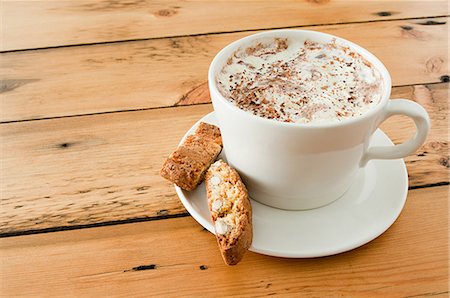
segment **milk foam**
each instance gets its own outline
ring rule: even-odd
[[[217,76],[217,84],[222,95],[241,109],[262,117],[287,122],[307,123],[334,122],[364,114],[380,102],[383,88],[381,74],[366,60],[359,54],[347,47],[339,44],[335,41],[326,44],[309,41],[302,41],[291,39],[274,38],[267,40],[262,40],[246,48],[240,48],[230,57]]]

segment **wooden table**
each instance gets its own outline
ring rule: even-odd
[[[267,295],[319,297],[449,297],[448,217],[449,171],[448,140],[448,54],[449,14],[447,1],[339,1],[319,0],[297,1],[153,1],[111,0],[100,1],[2,1],[1,73],[1,242],[1,296],[72,296],[76,297],[135,296],[263,296]],[[287,259],[270,257],[249,252],[238,266],[228,267],[223,264],[213,235],[203,229],[187,212],[178,199],[172,185],[157,175],[164,159],[191,125],[212,110],[207,87],[207,68],[214,55],[226,44],[243,36],[271,28],[301,28],[331,33],[351,40],[370,50],[384,62],[393,77],[393,98],[409,98],[423,105],[432,117],[432,131],[425,145],[406,160],[409,175],[410,189],[406,206],[396,223],[384,234],[368,244],[347,253],[316,259]],[[395,117],[383,124],[382,128],[396,143],[407,139],[413,131],[413,123],[405,117]]]

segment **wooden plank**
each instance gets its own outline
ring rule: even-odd
[[[323,24],[437,16],[448,15],[447,1],[353,1],[350,6],[347,0],[333,1],[323,0],[303,1],[263,1],[124,1],[2,1],[2,15],[3,35],[0,47],[1,51],[91,43],[197,34],[217,32],[249,30]]]
[[[6,238],[0,240],[2,280],[0,290],[5,297],[21,295],[31,297],[50,296],[101,297],[109,296],[146,297],[151,296],[164,297],[183,296],[195,297],[284,295],[291,297],[295,294],[305,297],[429,297],[448,297],[449,256],[448,251],[448,186],[411,190],[406,205],[398,221],[384,234],[365,246],[349,252],[329,257],[310,259],[289,259],[270,257],[248,252],[240,264],[234,267],[224,265],[217,248],[214,236],[205,230],[190,217],[70,231]]]
[[[11,121],[125,110],[142,109],[205,102],[209,102],[209,95],[206,82],[208,66],[214,55],[223,47],[232,41],[255,32],[188,37],[77,47],[10,53],[1,55],[0,75],[2,79],[0,109],[0,121]],[[432,20],[440,25],[420,25],[424,20],[410,20],[342,25],[307,27],[308,29],[326,32],[349,39],[365,47],[379,57],[391,72],[394,85],[403,85],[439,82],[442,76],[448,74],[447,36],[448,32],[448,18],[436,18]]]
[[[163,160],[176,146],[183,134],[201,117],[211,111],[210,104],[182,107],[75,117],[13,123],[0,125],[2,168],[0,176],[0,188],[2,195],[0,206],[0,233],[12,233],[30,230],[72,226],[179,214],[185,211],[178,199],[171,184],[159,177],[158,172]],[[448,84],[436,84],[427,86],[401,87],[394,89],[393,97],[413,98],[427,108],[432,118],[433,128],[426,144],[416,154],[406,159],[410,178],[410,185],[414,187],[449,181],[447,118]],[[383,128],[394,141],[401,141],[410,136],[414,130],[410,120],[403,117],[394,117],[384,124]]]

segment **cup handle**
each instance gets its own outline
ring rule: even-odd
[[[387,111],[382,119],[381,123],[393,115],[404,115],[413,119],[416,127],[416,134],[410,139],[401,144],[393,146],[378,146],[367,148],[361,161],[361,167],[365,166],[368,161],[374,159],[396,159],[406,157],[418,149],[425,141],[430,128],[430,121],[429,116],[425,109],[420,105],[412,101],[404,99],[397,99],[393,100],[390,100],[387,107]]]

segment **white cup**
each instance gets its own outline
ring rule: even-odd
[[[424,108],[415,102],[403,99],[389,100],[391,89],[391,78],[385,66],[372,54],[358,45],[338,37],[318,32],[302,30],[276,30],[248,36],[232,43],[221,50],[211,63],[208,76],[210,93],[215,113],[221,130],[225,153],[228,163],[239,172],[252,198],[264,204],[281,209],[296,210],[316,208],[330,203],[342,196],[350,187],[359,168],[365,166],[370,159],[395,159],[402,158],[412,153],[423,144],[429,131],[430,123],[428,115]],[[236,49],[249,46],[259,39],[264,39],[275,37],[301,40],[309,40],[327,43],[333,39],[359,53],[375,66],[383,76],[384,92],[380,103],[364,114],[338,122],[304,124],[280,122],[259,117],[238,108],[221,95],[216,84],[216,78],[219,71]],[[411,117],[415,123],[417,132],[412,139],[395,146],[367,147],[373,133],[383,121],[393,115],[405,115]]]

